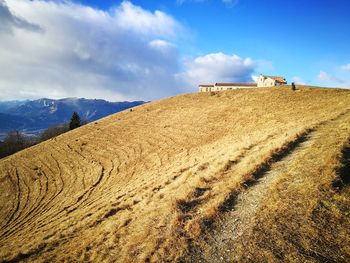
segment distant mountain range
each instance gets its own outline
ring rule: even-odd
[[[7,132],[17,130],[29,135],[36,135],[46,128],[69,121],[74,111],[78,113],[82,120],[93,121],[114,113],[145,103],[144,101],[120,102],[109,102],[104,100],[76,98],[66,98],[58,100],[43,98],[37,100],[15,101],[0,101],[0,140],[4,137]]]

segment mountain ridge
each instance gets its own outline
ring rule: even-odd
[[[77,112],[83,120],[89,121],[93,121],[117,112],[146,103],[143,101],[134,101],[110,102],[105,100],[99,99],[71,98],[54,99],[42,98],[37,100],[15,101],[6,101],[0,102],[0,134],[5,134],[10,131],[14,130],[18,130],[25,133],[37,134],[48,127],[64,123],[69,121],[73,112]]]

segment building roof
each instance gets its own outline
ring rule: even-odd
[[[255,83],[216,83],[215,86],[251,86],[253,87],[258,85]]]
[[[278,82],[283,83],[287,83],[286,79],[284,77],[278,76],[267,76],[263,75],[264,78],[270,78],[277,81]]]
[[[212,84],[200,84],[199,87],[214,87],[214,85]]]

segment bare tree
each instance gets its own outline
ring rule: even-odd
[[[8,133],[3,142],[0,149],[0,158],[10,155],[23,149],[29,146],[25,137],[25,136],[18,131],[13,131]]]
[[[55,126],[51,127],[50,127],[43,132],[40,136],[40,141],[44,141],[50,139],[66,132],[69,131],[69,125],[66,123]]]

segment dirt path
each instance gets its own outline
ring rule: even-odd
[[[212,228],[202,236],[200,242],[193,242],[190,247],[190,257],[184,261],[197,262],[234,262],[239,261],[234,252],[234,248],[240,238],[244,238],[250,235],[254,235],[253,230],[256,223],[255,220],[257,213],[263,209],[266,199],[277,183],[287,174],[291,174],[291,164],[301,162],[310,149],[316,145],[320,145],[320,140],[322,140],[322,136],[327,136],[329,131],[335,127],[339,127],[350,120],[350,114],[347,112],[333,119],[319,124],[316,128],[309,131],[300,138],[294,144],[276,157],[272,164],[265,168],[259,173],[255,175],[255,180],[249,182],[244,185],[244,190],[232,199],[229,206],[216,222],[214,223]],[[297,181],[297,178],[292,179]]]
[[[289,163],[294,159],[298,159],[302,152],[310,143],[308,140],[298,145],[292,155],[289,155],[282,160],[272,165],[268,172],[266,172],[263,176],[252,183],[252,185],[245,185],[246,189],[236,197],[233,207],[221,217],[219,221],[215,223],[213,230],[207,237],[208,247],[205,248],[206,252],[205,254],[196,252],[192,254],[196,254],[201,258],[196,258],[195,261],[202,262],[215,262],[219,261],[228,262],[232,262],[231,252],[232,244],[234,241],[251,230],[254,223],[254,217],[261,207],[262,206],[264,197],[268,195],[270,188],[288,168]],[[204,254],[210,255],[210,258],[202,258]]]

